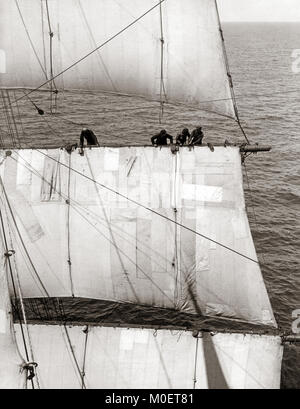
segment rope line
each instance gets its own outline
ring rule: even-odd
[[[3,181],[1,175],[0,178],[0,184],[3,190],[4,195],[14,224],[21,243],[24,250],[32,268],[37,278],[39,283],[47,296],[47,297],[51,297],[50,296],[45,287],[35,267],[26,247],[20,231],[18,226],[11,206],[7,195]]]
[[[82,374],[82,384],[81,386],[83,390],[85,387],[84,378],[85,380],[85,371],[86,361],[87,347],[89,331],[89,326],[87,325],[85,330],[82,331],[86,334],[85,339],[84,350],[83,357]]]
[[[2,213],[1,207],[0,209],[0,216],[2,231],[5,249],[6,253],[5,254],[6,259],[5,260],[7,263],[9,270],[15,298],[16,301],[17,299],[17,294],[13,273],[10,258],[10,250],[8,249],[8,245]],[[20,327],[22,339],[24,347],[25,354],[27,362],[29,362],[29,355],[26,340],[22,323],[21,315],[19,309],[18,304],[16,304],[15,307]],[[31,379],[31,385],[34,390],[34,386],[33,379]]]
[[[163,19],[162,4],[159,5],[160,13],[160,29],[161,35],[160,42],[161,46],[160,50],[161,56],[160,79],[160,109],[159,122],[161,123],[164,111],[164,106],[165,100],[167,100],[165,87],[164,80],[164,42],[165,44],[164,36],[163,23]]]
[[[81,379],[82,389],[86,389],[86,387],[84,377],[79,365],[74,349],[72,345],[68,330],[66,324],[63,325],[65,331],[70,349],[72,355],[76,366],[76,368],[79,374]]]
[[[69,167],[68,176],[67,195],[68,197],[66,201],[67,203],[67,237],[68,257],[68,261],[67,259],[68,265],[69,273],[71,288],[72,297],[74,297],[74,288],[72,276],[72,265],[71,258],[70,237],[70,196],[71,174],[71,170]],[[69,166],[71,166],[71,155],[69,155]],[[57,191],[55,187],[53,188]]]
[[[14,271],[15,271],[19,297],[24,324],[26,330],[29,346],[31,357],[30,363],[31,362],[36,362],[35,360],[31,338],[28,324],[27,320],[25,307],[21,287],[21,283],[17,266],[15,254],[13,254],[14,267]],[[13,240],[10,225],[7,217],[8,224],[8,228],[10,239],[10,243],[12,249],[13,247]],[[35,366],[33,367],[35,375],[38,388],[39,389],[40,389],[40,385],[37,370]]]
[[[18,3],[18,0],[15,0],[15,3],[18,10],[19,15],[23,24],[27,36],[34,53],[37,60],[40,66],[42,71],[45,76],[46,80],[48,80],[47,73],[44,67],[43,66],[41,61],[36,50],[30,35],[24,19]]]
[[[195,353],[194,370],[193,387],[193,389],[196,389],[197,377],[197,369],[198,353],[199,338],[197,335],[196,342]]]
[[[218,20],[219,30],[221,37],[222,47],[223,51],[223,55],[229,86],[231,95],[231,99],[233,103],[234,110],[237,122],[245,139],[248,144],[250,143],[241,123],[240,120],[239,114],[236,101],[235,94],[232,77],[230,70],[229,62],[226,49],[225,43],[225,39],[224,37],[220,19],[218,7],[217,2],[217,0],[215,0],[215,6]]]
[[[49,34],[49,51],[50,71],[50,79],[49,83],[50,85],[50,111],[52,114],[54,108],[55,112],[57,108],[57,90],[56,85],[54,80],[53,59],[53,38],[54,34],[52,30],[51,23],[49,8],[48,4],[48,0],[46,0],[46,11],[48,24]],[[53,93],[55,93],[55,102],[54,107],[53,104]]]
[[[93,33],[90,26],[83,7],[81,3],[81,0],[78,0],[78,1],[77,5],[81,13],[87,28],[89,35],[94,47],[97,48],[97,44],[94,37]],[[108,68],[107,68],[103,59],[101,55],[101,53],[97,53],[100,63],[102,66],[104,70],[105,74],[109,80],[114,91],[117,91],[117,89],[109,72]]]

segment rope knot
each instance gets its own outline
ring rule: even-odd
[[[8,258],[15,254],[15,251],[13,250],[8,250],[8,251],[4,253],[4,255],[7,259]]]
[[[32,380],[35,376],[35,370],[38,365],[36,362],[28,362],[23,365],[23,370],[24,368],[27,372],[27,378],[28,380]]]

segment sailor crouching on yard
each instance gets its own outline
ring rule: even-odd
[[[181,133],[177,135],[176,141],[176,145],[180,145],[181,146],[185,145],[188,140],[189,140],[191,136],[189,130],[186,128],[184,128]]]
[[[156,135],[151,138],[152,145],[163,146],[168,144],[167,140],[169,139],[170,140],[170,144],[173,144],[173,136],[169,135],[165,129],[161,130],[159,134]]]
[[[202,132],[202,127],[198,127],[194,130],[193,130],[189,139],[188,144],[189,146],[202,145],[202,141],[204,137],[203,130]]]
[[[84,139],[86,140],[87,144],[87,146],[100,146],[98,142],[97,138],[93,131],[86,128],[83,128],[80,137],[80,148],[83,148],[84,144]]]

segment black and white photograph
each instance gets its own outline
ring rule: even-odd
[[[101,405],[111,407],[200,406],[202,389],[300,389],[300,0],[0,0],[0,389],[98,390]]]

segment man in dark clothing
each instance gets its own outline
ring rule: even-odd
[[[176,140],[176,144],[182,146],[185,144],[186,144],[187,140],[189,140],[190,136],[191,136],[188,129],[186,128],[184,128],[181,133],[182,134],[178,134]]]
[[[192,131],[191,136],[188,143],[189,146],[202,145],[202,141],[204,137],[204,135],[202,131],[202,127],[197,127],[196,129]]]
[[[88,146],[99,146],[99,144],[96,135],[90,130],[86,128],[83,128],[80,137],[80,148],[83,148],[84,144],[84,139],[86,139],[87,145]]]
[[[172,136],[168,134],[166,130],[161,130],[159,134],[156,135],[151,138],[152,145],[158,145],[160,146],[169,144],[167,143],[167,139],[171,140],[170,141],[170,144],[173,144],[173,138]]]

